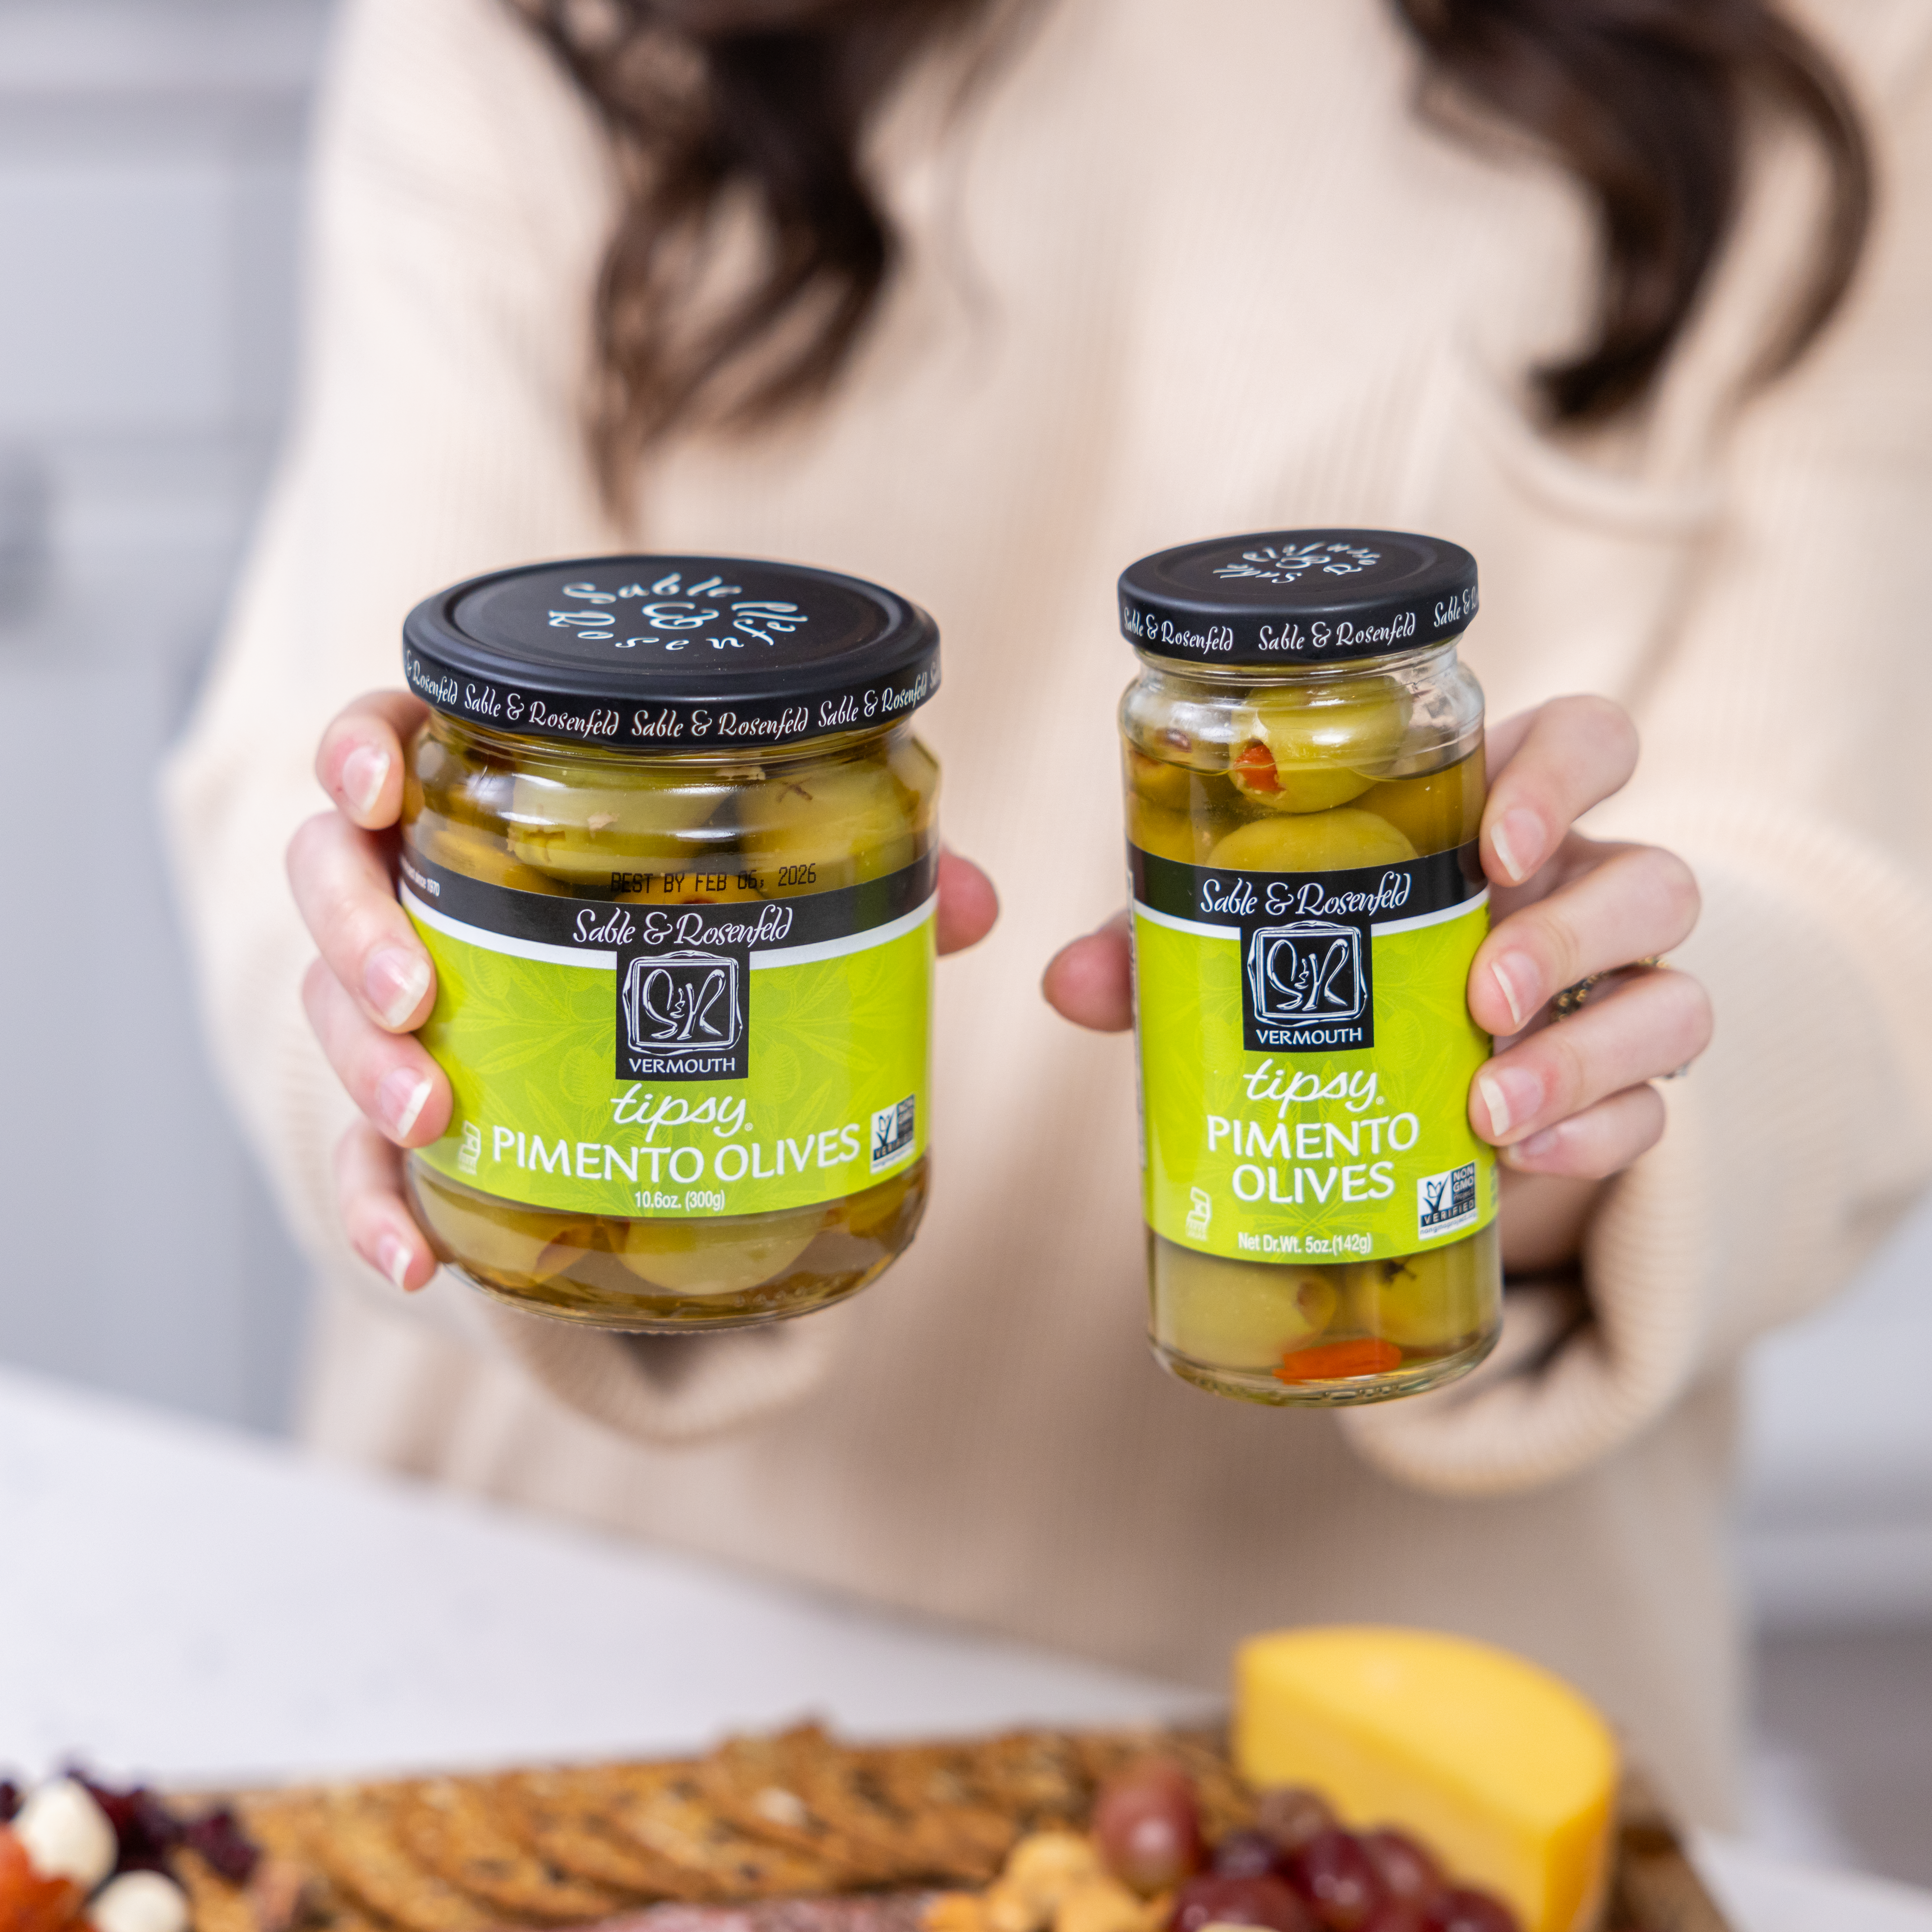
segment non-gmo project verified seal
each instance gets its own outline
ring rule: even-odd
[[[908,1096],[897,1103],[874,1112],[871,1116],[870,1171],[874,1175],[894,1165],[912,1148],[915,1137],[916,1097]]]
[[[1456,1233],[1474,1226],[1478,1217],[1475,1164],[1472,1162],[1438,1174],[1420,1178],[1418,1181],[1418,1238],[1428,1239]]]

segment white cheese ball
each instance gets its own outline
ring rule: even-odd
[[[11,1826],[36,1871],[43,1877],[70,1879],[84,1892],[92,1892],[112,1870],[117,1858],[116,1834],[100,1806],[78,1781],[64,1778],[40,1786],[28,1796]]]
[[[165,1876],[150,1870],[127,1873],[109,1882],[89,1904],[86,1916],[96,1932],[187,1932],[190,1918],[190,1902],[181,1888]]]

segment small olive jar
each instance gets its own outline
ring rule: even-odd
[[[1466,1372],[1493,1346],[1501,1310],[1496,1160],[1468,1122],[1468,1088],[1491,1045],[1468,1012],[1466,980],[1488,918],[1477,842],[1485,796],[1482,694],[1456,643],[1478,608],[1475,560],[1452,543],[1385,530],[1310,530],[1218,539],[1167,550],[1130,566],[1119,582],[1122,624],[1142,662],[1121,706],[1153,1348],[1172,1373],[1207,1390],[1273,1406],[1356,1404],[1421,1390]]]
[[[421,1037],[450,1078],[455,1100],[447,1133],[406,1160],[410,1202],[445,1265],[486,1293],[529,1311],[611,1330],[682,1332],[759,1324],[830,1305],[874,1280],[911,1242],[926,1200],[929,1012],[936,903],[938,767],[908,721],[938,686],[938,632],[922,610],[880,586],[814,568],[721,556],[622,556],[538,566],[474,579],[425,600],[404,626],[406,680],[431,710],[409,747],[398,890],[437,969],[436,1002]]]

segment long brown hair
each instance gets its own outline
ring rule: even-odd
[[[639,453],[670,430],[693,421],[754,426],[821,397],[836,378],[877,306],[895,262],[896,241],[860,158],[865,134],[914,62],[944,39],[973,35],[983,46],[1014,29],[1022,0],[520,0],[608,123],[624,170],[626,203],[603,266],[595,313],[599,384],[591,431],[605,488],[620,501]],[[1870,215],[1872,165],[1857,112],[1830,60],[1766,0],[1393,0],[1429,56],[1430,93],[1472,104],[1536,141],[1588,188],[1600,226],[1600,267],[1590,340],[1574,358],[1535,373],[1552,418],[1565,424],[1604,421],[1642,399],[1709,279],[1738,204],[1747,141],[1756,116],[1778,114],[1806,131],[1828,164],[1829,208],[1764,374],[1786,368],[1818,334],[1849,287]],[[724,227],[747,217],[758,256],[755,272],[715,300],[698,296]]]

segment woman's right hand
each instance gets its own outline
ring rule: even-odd
[[[362,1115],[337,1148],[336,1179],[345,1231],[358,1254],[405,1290],[426,1286],[438,1265],[426,1238],[412,1216],[403,1191],[401,1149],[430,1144],[447,1130],[453,1100],[447,1078],[414,1036],[435,1004],[434,966],[395,894],[406,744],[428,714],[422,701],[400,691],[383,691],[355,700],[326,729],[316,755],[315,773],[334,806],[298,827],[286,854],[288,874],[298,909],[319,950],[302,986],[305,1010],[325,1054]],[[942,851],[938,876],[938,950],[943,955],[974,944],[992,927],[998,907],[991,881],[970,862]]]

